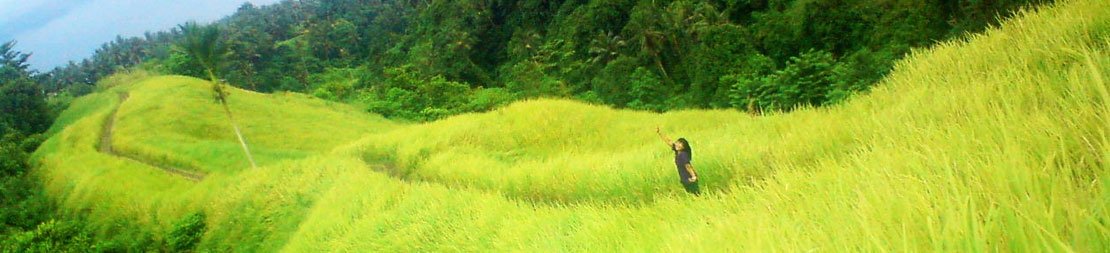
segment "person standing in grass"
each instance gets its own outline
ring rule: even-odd
[[[675,162],[681,182],[687,192],[696,195],[700,195],[700,192],[697,181],[698,177],[696,172],[691,164],[692,156],[692,150],[688,142],[685,138],[680,138],[676,141],[673,141],[661,132],[660,128],[656,127],[656,132],[662,139],[675,153]]]

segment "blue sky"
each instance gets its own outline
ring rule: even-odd
[[[41,71],[46,71],[69,61],[79,61],[90,56],[102,44],[112,40],[118,35],[125,37],[140,36],[146,31],[155,31],[166,30],[190,20],[207,23],[231,14],[246,1],[258,5],[264,5],[278,2],[279,0],[205,0],[184,1],[162,0],[0,0],[0,43],[14,39],[18,41],[16,49],[22,52],[33,54],[29,60],[32,68]]]

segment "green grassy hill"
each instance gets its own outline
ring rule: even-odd
[[[753,116],[734,111],[678,111],[661,114],[620,110],[563,100],[528,100],[486,113],[462,115],[424,124],[398,124],[351,108],[295,94],[261,94],[235,90],[229,100],[261,167],[247,166],[226,118],[201,80],[172,76],[146,78],[77,99],[52,128],[54,134],[36,153],[40,178],[67,210],[88,213],[97,228],[130,227],[137,236],[148,234],[159,240],[186,214],[205,212],[207,229],[198,248],[213,251],[618,251],[954,251],[1061,251],[1104,252],[1110,249],[1110,131],[1110,1],[1074,0],[1022,15],[987,33],[912,54],[872,92],[835,107],[800,109],[787,114]],[[705,195],[694,198],[681,192],[668,148],[653,134],[657,125],[672,136],[690,139]],[[166,167],[205,174],[199,182],[165,171]],[[110,131],[113,153],[99,152],[104,133]]]
[[[127,153],[143,154],[185,164],[192,168],[205,171],[233,172],[249,167],[227,120],[224,112],[213,98],[207,82],[185,77],[159,77],[140,82],[134,88],[118,91],[131,93],[126,104],[120,106],[113,145]],[[367,115],[354,109],[291,93],[267,95],[236,89],[232,94],[235,98],[231,106],[238,120],[243,122],[242,130],[260,165],[264,166],[288,159],[298,159],[326,151],[364,135],[394,128],[395,124],[377,116]]]

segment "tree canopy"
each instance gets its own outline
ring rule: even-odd
[[[209,25],[189,23],[172,30],[147,34],[141,38],[119,38],[104,45],[91,59],[49,71],[43,82],[51,91],[94,81],[117,68],[139,65],[166,72],[207,78],[203,60],[195,62],[174,48],[174,43],[191,43],[180,34],[187,29],[223,29],[217,43],[228,49],[226,64],[210,67],[232,85],[261,92],[296,91],[363,105],[370,111],[420,120],[497,106],[439,102],[472,100],[494,87],[509,100],[530,97],[570,97],[621,107],[654,110],[733,107],[743,110],[790,110],[797,106],[830,104],[868,89],[890,70],[894,62],[912,49],[984,29],[1021,6],[1049,2],[1043,0],[971,1],[718,0],[710,1],[670,0],[473,0],[455,1],[289,0],[260,7],[245,2],[235,14]],[[443,82],[456,83],[466,88],[447,94],[423,92],[439,89],[400,85],[408,79],[420,80],[421,85],[440,86]],[[419,96],[438,95],[455,97],[432,100],[403,99],[409,92]]]

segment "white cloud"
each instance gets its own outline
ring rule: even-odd
[[[90,56],[102,44],[112,40],[118,35],[125,37],[140,36],[146,31],[166,30],[187,21],[210,22],[233,13],[244,1],[205,0],[191,1],[148,0],[92,0],[70,10],[67,14],[55,19],[36,29],[17,34],[15,37],[19,42],[23,52],[34,52],[30,62],[33,68],[44,71],[72,60],[77,61]],[[279,0],[250,0],[257,5],[270,4]]]
[[[14,35],[33,29],[40,27],[47,22],[65,14],[74,6],[79,5],[87,0],[72,0],[68,1],[56,0],[40,0],[20,1],[0,0],[0,40],[6,41],[12,39]]]
[[[14,19],[24,15],[41,6],[45,5],[49,1],[32,1],[10,0],[0,0],[0,22],[0,26],[6,26],[12,24]]]

